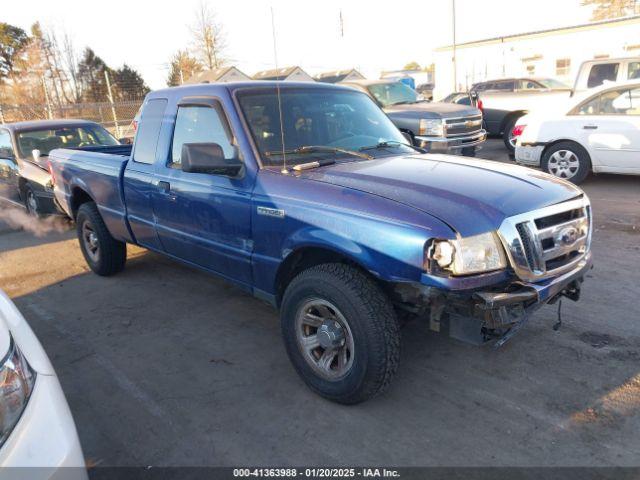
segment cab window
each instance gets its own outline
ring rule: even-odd
[[[168,103],[167,99],[151,99],[145,105],[142,112],[140,124],[136,136],[136,140],[133,161],[138,163],[151,164],[155,163],[156,150],[165,109]]]
[[[173,138],[171,159],[169,163],[170,167],[179,168],[181,163],[182,146],[187,143],[215,143],[221,146],[226,158],[234,158],[235,150],[229,127],[220,107],[216,108],[197,105],[199,106],[183,106],[179,107],[176,119]]]
[[[590,88],[596,87],[602,85],[606,81],[616,81],[619,67],[619,63],[605,63],[603,64],[599,64],[593,65],[589,74],[587,83],[587,87]]]
[[[628,65],[628,73],[627,78],[631,80],[636,79],[640,79],[640,62],[630,62]]]

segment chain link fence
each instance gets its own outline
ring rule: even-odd
[[[143,98],[137,100],[110,102],[82,103],[57,106],[49,104],[16,105],[8,104],[0,104],[0,123],[7,123],[31,120],[62,119],[78,119],[94,121],[101,124],[117,138],[133,138],[133,131],[132,122],[143,101]]]

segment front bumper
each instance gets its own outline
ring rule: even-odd
[[[500,338],[520,322],[524,321],[544,304],[556,302],[559,298],[564,297],[577,301],[580,294],[580,286],[586,274],[593,267],[591,251],[569,271],[539,282],[525,282],[512,279],[496,283],[504,278],[500,276],[503,272],[474,276],[479,278],[449,278],[437,285],[431,275],[423,274],[422,283],[433,287],[438,292],[435,297],[441,306],[441,310],[435,309],[438,314],[446,313],[442,319],[444,325],[440,324],[440,318],[434,318],[434,308],[432,307],[430,323],[433,330],[446,332],[454,338],[476,344],[480,344],[492,339]]]
[[[519,164],[535,167],[540,167],[542,153],[544,149],[544,145],[537,145],[533,146],[529,145],[524,146],[520,145],[517,145],[515,151],[515,161]]]
[[[444,152],[459,150],[465,148],[477,146],[486,141],[487,133],[484,129],[470,135],[457,137],[442,137],[420,136],[415,137],[416,143],[421,147],[431,153]]]
[[[70,479],[84,480],[88,478],[83,457],[74,422],[57,377],[53,375],[38,374],[36,378],[34,390],[20,419],[4,445],[0,449],[0,466],[4,473],[9,472],[16,466],[16,475],[23,474],[21,478],[57,480]]]

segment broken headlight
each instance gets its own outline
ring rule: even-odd
[[[427,270],[431,271],[433,266],[437,265],[441,269],[447,271],[454,275],[464,275],[487,272],[502,269],[508,266],[504,250],[498,237],[493,231],[483,234],[452,240],[434,240],[427,250],[425,262]]]

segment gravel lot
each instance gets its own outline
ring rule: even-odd
[[[218,280],[138,248],[130,248],[126,271],[112,278],[101,278],[89,273],[71,231],[40,236],[0,226],[0,285],[15,301],[42,342],[56,368],[70,404],[88,463],[103,465],[329,465],[567,466],[640,465],[640,323],[636,302],[640,297],[640,181],[638,177],[600,176],[583,185],[592,200],[595,214],[594,252],[596,267],[588,277],[580,303],[564,302],[564,325],[558,332],[551,329],[557,315],[554,307],[543,308],[519,334],[500,351],[470,346],[430,333],[421,323],[410,323],[403,331],[403,349],[399,374],[388,394],[355,407],[338,406],[313,395],[297,377],[286,356],[281,340],[277,315],[272,308]],[[508,162],[501,141],[492,140],[479,156]]]

